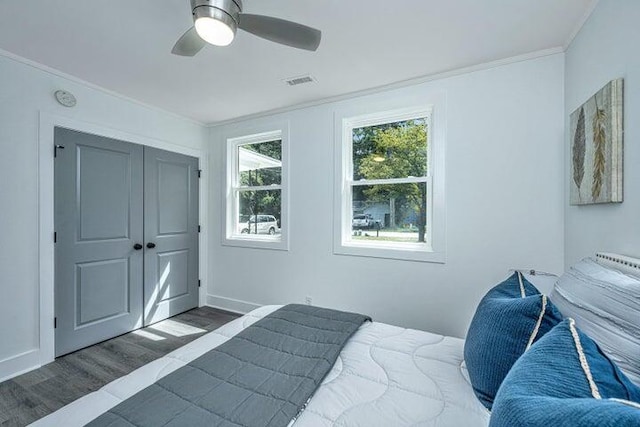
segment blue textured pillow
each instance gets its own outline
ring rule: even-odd
[[[512,276],[489,291],[480,302],[467,333],[464,349],[464,356],[470,379],[475,393],[484,406],[491,409],[496,394],[500,385],[514,363],[530,346],[562,320],[562,316],[552,303],[517,271]]]
[[[502,384],[496,397],[490,421],[490,427],[512,427],[517,426],[540,427],[605,427],[640,426],[640,387],[634,385],[600,349],[594,341],[576,328],[573,319],[566,319],[547,334],[516,362]]]

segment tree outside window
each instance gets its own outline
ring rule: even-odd
[[[353,211],[352,239],[356,241],[373,241],[403,243],[427,243],[428,185],[428,119],[424,117],[352,128],[352,151],[353,177],[351,184],[352,207]]]

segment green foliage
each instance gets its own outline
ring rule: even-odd
[[[427,128],[425,119],[417,119],[354,130],[354,180],[363,178],[369,180],[427,176]],[[386,202],[392,199],[396,199],[396,206],[403,206],[416,212],[418,220],[419,241],[424,241],[426,222],[426,185],[421,183],[390,184],[361,187],[354,187],[354,196],[357,200],[363,196],[368,200],[376,202]]]
[[[378,133],[394,127],[394,122],[380,125],[371,126],[353,129],[352,138],[354,179],[357,180],[365,177],[360,174],[360,168],[362,160],[368,156],[376,153],[376,149],[375,138]]]
[[[397,124],[393,127],[376,131],[371,139],[373,150],[364,157],[360,159],[358,169],[360,175],[366,179],[404,178],[409,176],[418,177],[425,176],[427,172],[427,132],[424,120],[412,120]]]

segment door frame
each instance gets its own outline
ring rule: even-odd
[[[84,121],[39,111],[38,160],[38,205],[39,301],[39,361],[40,367],[55,360],[55,339],[54,316],[55,312],[54,281],[55,273],[53,232],[54,234],[54,127],[60,127],[132,143],[161,149],[198,158],[202,176],[199,187],[199,223],[205,225],[199,235],[199,277],[201,284],[199,291],[199,307],[206,304],[207,275],[206,260],[208,256],[208,205],[207,201],[208,189],[207,173],[208,157],[206,150],[199,150],[152,138]]]

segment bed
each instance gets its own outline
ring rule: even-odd
[[[348,425],[352,426],[397,425],[399,419],[405,425],[453,425],[484,426],[488,424],[489,412],[477,401],[465,376],[462,361],[463,340],[410,329],[405,329],[377,322],[367,322],[356,332],[343,349],[337,361],[303,412],[293,425],[298,426]],[[239,332],[281,306],[264,306],[119,379],[36,422],[33,426],[81,426],[156,381],[226,341]]]
[[[490,413],[475,396],[469,381],[463,361],[464,340],[421,331],[403,328],[373,321],[364,323],[351,337],[341,351],[335,363],[302,412],[288,424],[295,427],[324,426],[397,426],[401,425],[422,426],[485,426],[489,424]],[[35,422],[33,426],[79,426],[84,425],[154,383],[220,345],[259,320],[278,309],[282,306],[263,306],[135,371]],[[550,292],[557,277],[532,272],[525,276],[544,292]]]

